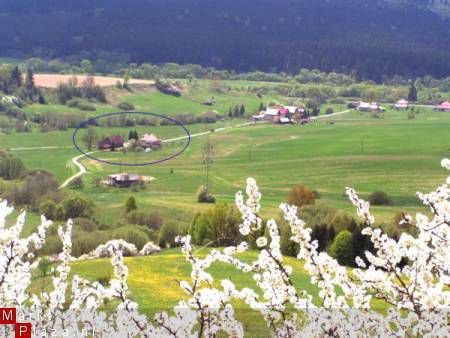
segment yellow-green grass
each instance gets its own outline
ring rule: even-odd
[[[136,301],[139,305],[140,311],[150,317],[158,312],[171,310],[180,300],[188,297],[184,291],[179,287],[179,281],[184,280],[190,281],[191,267],[182,255],[179,249],[172,249],[147,257],[135,257],[125,258],[125,262],[129,269],[128,283],[130,292],[130,298]],[[219,280],[228,279],[232,281],[238,289],[249,287],[256,289],[256,284],[251,275],[239,271],[229,265],[222,263],[215,263],[208,270],[215,280],[213,286],[220,288]],[[80,261],[72,263],[72,274],[77,274],[93,281],[105,276],[112,276],[112,267],[109,259]],[[310,282],[310,277],[303,267],[303,262],[291,257],[285,257],[283,262],[293,268],[292,280],[297,289],[306,291],[313,296],[313,301],[319,307],[322,301],[318,295],[318,288]],[[243,302],[232,302],[236,309],[237,318],[243,322],[248,336],[261,336],[267,329],[258,313],[249,309]],[[250,251],[238,257],[247,262],[256,259],[257,251]],[[387,307],[385,303],[375,300],[372,304],[375,310],[384,313]],[[41,288],[42,278],[34,278],[33,288]],[[207,251],[203,249],[196,253],[201,257],[205,255]],[[340,293],[339,289],[335,290]]]

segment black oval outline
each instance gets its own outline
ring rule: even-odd
[[[188,129],[179,121],[173,118],[166,116],[158,114],[145,112],[117,112],[115,113],[110,113],[94,117],[80,123],[73,133],[72,136],[72,140],[73,144],[78,151],[84,155],[96,161],[112,165],[133,167],[144,166],[152,165],[162,163],[170,160],[182,154],[189,146],[191,142],[191,135]],[[186,145],[178,152],[168,157],[161,160],[145,163],[132,164],[128,163],[118,163],[102,160],[90,155],[82,150],[78,145],[76,141],[76,135],[80,129],[84,127],[91,122],[99,119],[104,117],[116,115],[121,115],[124,114],[135,114],[155,116],[161,118],[169,120],[173,122],[180,127],[185,131],[187,136],[187,140]]]

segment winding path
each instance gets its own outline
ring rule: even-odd
[[[65,188],[68,184],[69,184],[75,179],[83,175],[87,172],[86,168],[79,162],[78,162],[81,158],[85,157],[85,154],[82,154],[72,158],[71,162],[79,169],[79,172],[73,175],[67,179],[60,185],[59,189]],[[94,152],[90,152],[86,154],[91,154]]]

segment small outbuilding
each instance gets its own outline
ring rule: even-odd
[[[380,104],[376,102],[372,102],[370,103],[361,101],[359,104],[357,109],[360,111],[374,112],[379,111],[383,112],[385,110]]]
[[[394,108],[398,110],[403,110],[408,109],[409,105],[409,102],[407,100],[403,99],[401,99],[394,104]]]
[[[435,110],[439,111],[446,112],[450,111],[450,102],[448,101],[447,101],[440,103],[441,104],[435,106]]]
[[[162,145],[162,141],[156,135],[152,134],[145,134],[140,138],[139,143],[142,148],[146,149],[150,148],[151,149],[157,149],[161,147]]]
[[[132,184],[137,183],[141,181],[141,176],[137,174],[119,173],[121,174],[116,174],[108,175],[108,182],[107,180],[108,185],[116,187],[130,187]]]

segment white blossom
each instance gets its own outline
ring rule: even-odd
[[[450,300],[450,252],[449,248],[450,226],[449,180],[431,193],[417,195],[428,209],[429,216],[417,212],[415,219],[404,214],[404,222],[416,228],[415,236],[403,232],[398,241],[389,238],[381,229],[373,227],[374,222],[369,203],[359,198],[354,189],[346,188],[347,194],[366,226],[361,233],[369,237],[375,249],[374,253],[366,252],[365,257],[356,257],[357,268],[350,271],[324,252],[317,252],[317,242],[311,240],[311,231],[301,219],[297,207],[284,204],[280,206],[283,217],[291,229],[291,240],[299,245],[298,257],[310,276],[310,282],[318,288],[321,305],[316,307],[312,295],[292,280],[293,268],[285,264],[280,245],[280,236],[277,224],[274,220],[263,221],[259,214],[261,195],[254,179],[247,179],[246,200],[241,192],[236,195],[236,204],[242,215],[241,235],[254,237],[260,250],[255,259],[249,262],[238,258],[250,248],[246,241],[223,249],[213,249],[204,258],[197,257],[189,235],[177,238],[184,256],[191,267],[190,279],[178,281],[180,286],[186,293],[188,298],[179,301],[171,313],[161,312],[150,319],[140,313],[138,304],[129,299],[128,269],[124,262],[124,256],[149,254],[160,249],[152,243],[147,243],[139,253],[134,245],[121,240],[110,241],[80,259],[104,257],[111,257],[114,275],[107,286],[75,276],[70,277],[72,221],[68,221],[66,227],[58,227],[58,234],[63,244],[62,252],[51,260],[56,265],[50,291],[30,294],[28,288],[39,259],[31,250],[38,250],[44,244],[46,231],[51,223],[43,217],[36,233],[26,238],[20,237],[25,220],[25,213],[20,213],[15,224],[7,228],[4,221],[14,210],[4,201],[0,201],[0,304],[4,307],[19,307],[30,311],[38,309],[45,315],[31,324],[38,330],[70,330],[70,336],[82,336],[82,330],[96,329],[96,335],[106,337],[212,337],[224,334],[234,337],[244,337],[244,326],[236,319],[233,305],[238,300],[261,315],[274,337],[322,337],[326,336],[359,337],[448,336],[448,327]],[[256,287],[237,288],[231,278],[215,282],[208,269],[217,262],[228,265],[241,273],[250,274]],[[374,298],[391,305],[385,315],[373,311],[370,304]],[[102,304],[113,298],[118,307],[106,313],[102,311]],[[446,159],[440,164],[450,170],[450,161]],[[0,325],[0,336],[6,336],[5,327]],[[267,237],[259,236],[264,229]]]

